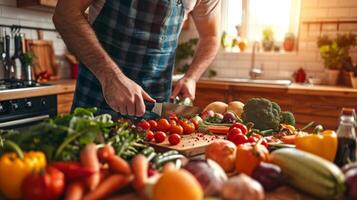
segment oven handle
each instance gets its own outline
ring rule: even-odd
[[[27,118],[15,120],[6,122],[0,123],[0,128],[3,128],[11,126],[20,125],[24,124],[38,121],[42,120],[47,119],[51,116],[48,115],[42,115],[38,116]]]

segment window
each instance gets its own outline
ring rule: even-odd
[[[248,39],[248,41],[260,41],[262,38],[262,32],[264,28],[271,27],[274,33],[274,37],[275,41],[279,42],[283,41],[286,33],[290,32],[297,36],[299,21],[301,0],[222,0],[223,17],[222,15],[223,23],[222,28],[230,35],[237,35],[237,26],[241,37]]]

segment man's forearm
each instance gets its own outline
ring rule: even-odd
[[[200,80],[199,79],[206,70],[210,64],[211,64],[215,57],[219,48],[219,41],[218,37],[214,36],[210,37],[200,38],[197,49],[193,60],[190,66],[190,67],[186,73],[185,77],[194,79],[196,81]]]
[[[64,0],[60,0],[56,9],[53,19],[55,25],[62,37],[70,51],[74,53],[79,59],[82,62],[94,73],[99,80],[103,78],[107,73],[116,73],[121,74],[120,70],[113,61],[110,57],[101,46],[94,32],[84,15],[83,9],[79,8],[86,6],[82,4],[75,6],[71,6],[72,1]],[[87,4],[91,1],[88,0]]]

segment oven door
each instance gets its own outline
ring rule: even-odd
[[[25,118],[12,120],[13,121],[0,122],[0,129],[5,129],[3,130],[10,129],[18,129],[23,128],[39,123],[44,120],[50,118],[50,115],[48,114],[43,114],[45,115],[41,115],[33,116]]]

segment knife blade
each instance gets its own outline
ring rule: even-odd
[[[190,117],[197,114],[201,113],[202,109],[198,107],[192,106],[188,106],[171,103],[164,102],[162,103],[155,103],[145,102],[146,110],[150,112],[152,112],[162,117],[168,117],[173,114],[175,114],[180,117]]]

